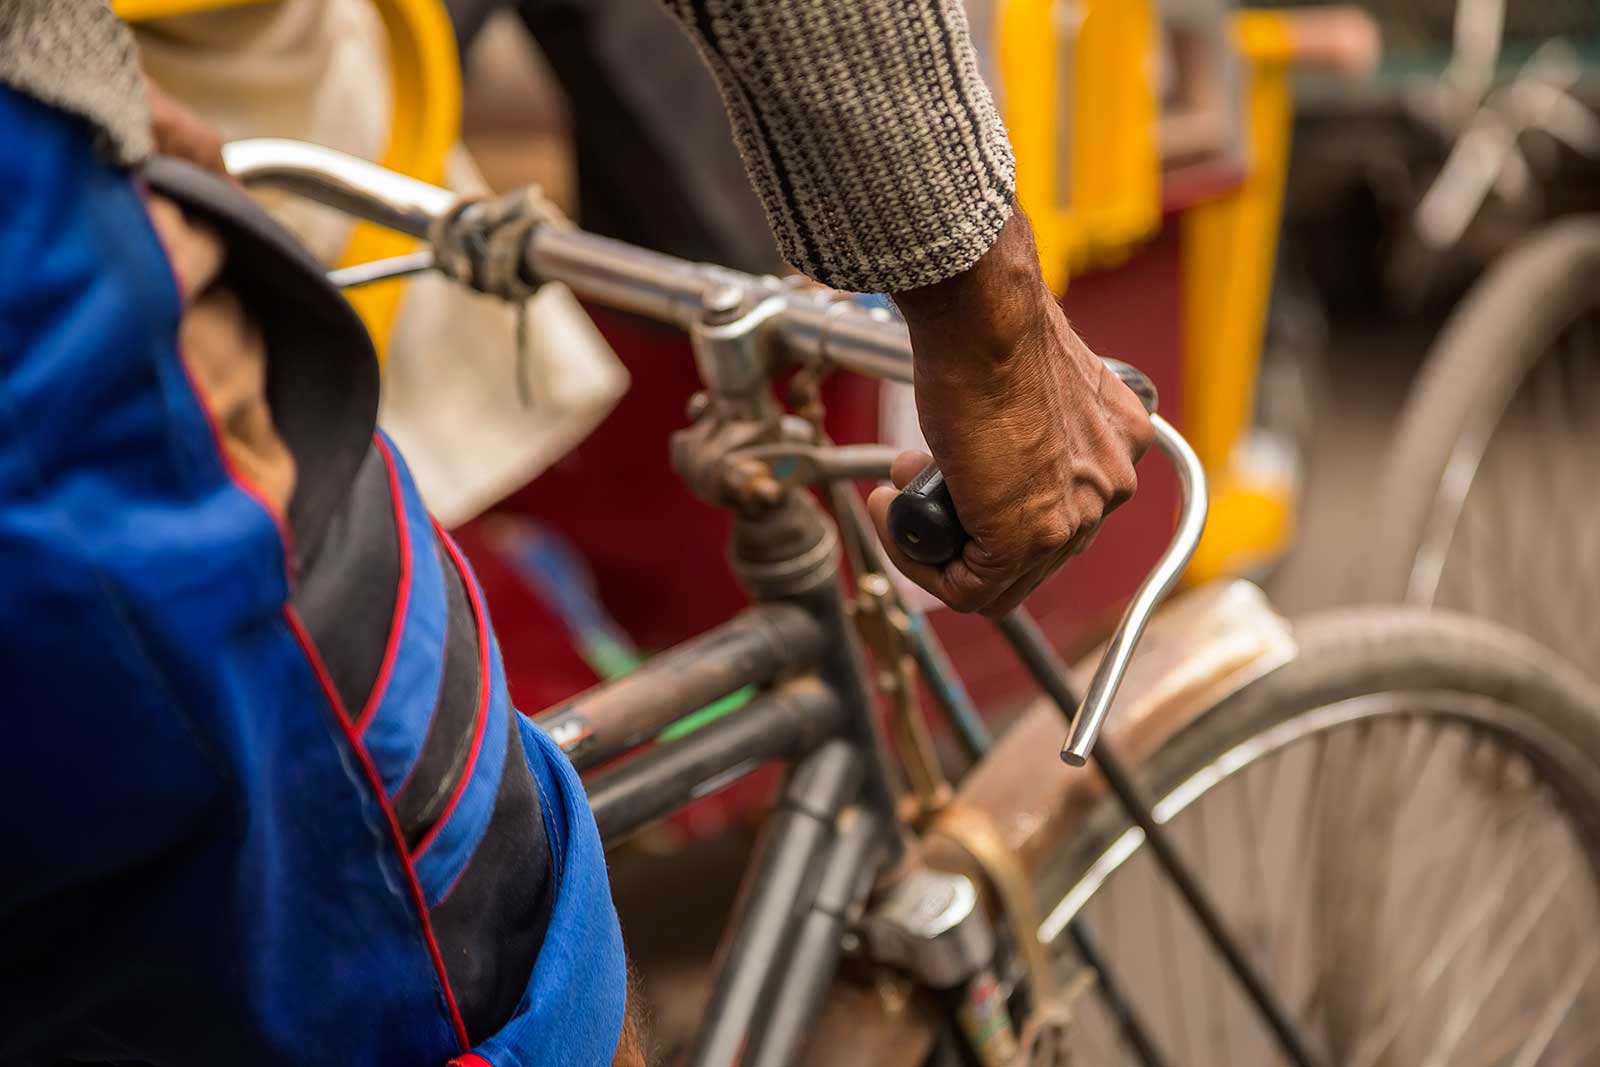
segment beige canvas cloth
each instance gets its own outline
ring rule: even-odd
[[[527,336],[531,349],[518,361],[514,309],[430,275],[409,282],[389,343],[379,422],[402,449],[429,509],[448,527],[466,521],[538,474],[591,432],[628,386],[627,373],[569,292],[549,285],[530,303]],[[271,3],[142,23],[135,29],[142,62],[150,76],[229,138],[279,136],[308,140],[376,161],[387,143],[391,108],[387,40],[381,19],[369,0],[277,0]],[[349,222],[335,212],[280,194],[263,193],[262,199],[326,264],[335,262],[349,238]],[[484,192],[484,183],[466,152],[458,146],[446,162],[446,182],[466,195]],[[518,372],[526,375],[526,389],[517,387]]]

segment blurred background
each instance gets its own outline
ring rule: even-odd
[[[1188,580],[1250,576],[1288,613],[1368,599],[1448,605],[1511,623],[1600,676],[1600,625],[1589,610],[1600,590],[1600,328],[1600,15],[1594,0],[1374,0],[1366,4],[1239,6],[1212,0],[966,0],[974,41],[1018,155],[1020,199],[1034,221],[1047,278],[1094,349],[1141,366],[1160,386],[1163,410],[1193,442],[1212,479],[1212,518]],[[233,137],[268,134],[322,141],[468,192],[536,184],[584,228],[675,254],[761,272],[783,272],[711,84],[691,46],[654,0],[117,0],[137,26],[149,74]],[[724,564],[726,518],[688,497],[668,467],[666,443],[697,384],[685,338],[660,326],[542,295],[526,313],[530,343],[518,348],[512,314],[420,278],[351,291],[385,355],[384,420],[479,571],[491,601],[514,695],[526,711],[550,706],[727,617],[743,601]],[[666,1032],[694,1016],[705,945],[729,896],[750,825],[774,779],[757,777],[635,840],[616,868],[624,919]],[[1094,645],[1166,540],[1177,493],[1168,471],[1147,463],[1138,499],[1115,518],[1090,555],[1043,588],[1031,604],[1051,638],[1070,655]],[[1032,693],[990,630],[969,619],[935,612],[934,622],[987,715],[1004,722]],[[916,434],[908,394],[835,379],[822,392],[836,439],[906,443]],[[289,219],[333,267],[405,252],[405,241],[284,204]],[[650,912],[671,884],[694,885],[712,930]]]

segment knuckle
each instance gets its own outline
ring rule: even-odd
[[[942,598],[949,607],[961,613],[972,613],[982,610],[992,599],[991,584],[965,567],[956,567],[946,572],[946,580]]]
[[[1130,462],[1118,474],[1114,481],[1113,488],[1108,501],[1108,510],[1126,502],[1136,494],[1138,486],[1138,475]]]
[[[1039,524],[1031,540],[1037,554],[1052,555],[1064,550],[1074,537],[1080,524],[1068,520],[1065,515],[1065,509],[1061,509]]]
[[[955,612],[963,614],[972,614],[977,612],[981,609],[982,601],[970,596],[954,594],[947,601],[947,606]]]
[[[945,602],[952,609],[961,613],[971,613],[979,610],[986,601],[979,596],[975,590],[959,587],[950,587],[945,592]]]
[[[1155,439],[1155,431],[1153,423],[1149,416],[1141,410],[1140,417],[1135,421],[1132,436],[1132,442],[1136,450],[1136,458],[1143,455],[1153,444]]]
[[[1094,535],[1106,513],[1114,506],[1111,494],[1099,495],[1085,492],[1079,514],[1079,521],[1070,547],[1076,547],[1082,544],[1085,539]]]

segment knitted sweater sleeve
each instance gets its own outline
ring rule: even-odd
[[[822,282],[848,290],[895,292],[941,281],[971,266],[993,242],[1011,210],[1015,165],[1004,127],[979,72],[960,0],[663,0],[695,38],[721,89],[744,161],[785,257],[798,269]]]

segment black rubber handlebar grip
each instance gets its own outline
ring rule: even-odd
[[[937,464],[929,464],[903,489],[891,504],[888,515],[889,530],[899,548],[911,559],[921,563],[938,566],[960,555],[968,536],[960,521],[942,472]]]
[[[899,548],[913,561],[938,566],[958,557],[969,537],[961,523],[941,470],[936,464],[929,464],[905,487],[891,504],[888,517],[889,531]],[[1123,361],[1107,359],[1106,364],[1138,397],[1148,412],[1154,414],[1158,404],[1158,395],[1154,385],[1142,372]]]

